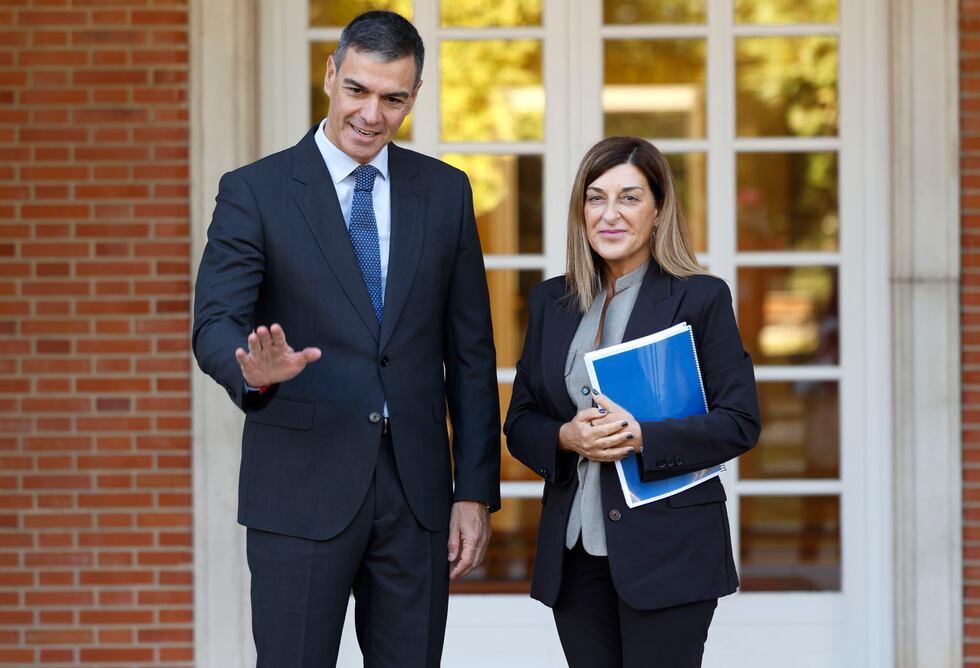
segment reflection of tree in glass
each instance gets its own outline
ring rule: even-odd
[[[706,163],[704,154],[691,153],[665,155],[674,177],[675,187],[682,214],[686,220],[696,252],[704,252],[707,246],[706,203]]]
[[[705,137],[704,83],[705,79],[705,41],[701,39],[682,39],[632,40],[607,40],[604,45],[605,123],[605,136],[630,135],[653,138]],[[626,91],[626,97],[608,97],[618,91]]]
[[[814,153],[740,153],[737,158],[737,206],[738,246],[740,250],[836,250],[838,246],[838,185],[837,154],[833,152]]]
[[[442,27],[482,27],[527,26],[540,25],[542,14],[542,0],[497,0],[492,3],[481,0],[453,0],[440,2]]]
[[[501,164],[501,160],[513,160],[508,156],[501,157],[482,154],[447,154],[441,159],[465,172],[469,178],[473,192],[473,200],[475,215],[479,218],[494,210],[500,205],[506,194],[506,189],[512,185],[505,182],[505,176]]]
[[[705,5],[704,0],[604,0],[603,15],[605,24],[660,23],[703,23],[705,19]]]
[[[808,0],[804,2],[797,0],[735,0],[735,11],[736,23],[832,23],[837,21],[837,0]]]
[[[737,131],[739,136],[807,136],[836,134],[838,125],[838,59],[837,38],[828,36],[766,37],[740,38],[736,40]]]
[[[537,40],[481,40],[477,41],[442,41],[441,46],[441,105],[442,137],[444,141],[523,141],[543,139],[544,101],[542,74],[541,42]]]
[[[543,246],[542,223],[542,194],[543,162],[540,155],[444,154],[441,159],[467,173],[473,190],[473,203],[484,252],[492,254],[541,253]]]
[[[359,14],[371,10],[387,10],[397,12],[411,21],[412,17],[412,0],[309,0],[309,25],[314,26],[326,26],[343,27]]]

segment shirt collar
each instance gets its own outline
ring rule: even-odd
[[[327,137],[324,130],[326,117],[321,122],[315,134],[315,141],[335,185],[347,178],[360,164],[333,144]],[[386,144],[379,153],[368,163],[378,169],[384,179],[388,180],[388,147]]]
[[[625,290],[638,285],[642,282],[650,263],[649,259],[638,267],[616,280],[615,289],[617,294]]]

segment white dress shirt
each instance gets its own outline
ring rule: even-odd
[[[315,141],[333,181],[344,219],[349,228],[355,181],[354,171],[360,164],[337,147],[327,138],[324,130],[326,119],[323,119],[315,135]],[[390,184],[388,166],[388,146],[386,145],[369,164],[380,171],[380,178],[376,178],[372,193],[374,213],[378,231],[381,269],[382,295],[384,295],[388,270],[389,249],[391,232],[391,217]]]

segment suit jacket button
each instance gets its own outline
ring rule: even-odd
[[[656,464],[658,468],[663,468],[667,465],[664,459],[659,459]]]
[[[666,459],[666,466],[669,467],[673,467],[675,464],[675,459],[672,457],[670,457]]]
[[[683,463],[682,458],[680,457],[676,457],[675,459],[675,463],[677,466],[681,466]]]
[[[621,519],[621,515],[620,511],[614,509],[609,511],[608,515],[611,521],[617,522]]]
[[[368,418],[370,422],[375,423],[380,422],[382,416],[378,411],[373,411],[369,413]]]
[[[387,356],[383,356],[380,361],[380,365],[383,367],[388,367],[390,362],[389,358]]]
[[[581,394],[584,396],[588,396],[590,393],[590,388],[587,386],[583,386],[581,389]]]

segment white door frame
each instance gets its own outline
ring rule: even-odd
[[[874,485],[882,487],[881,503],[895,506],[894,544],[888,525],[870,527],[868,559],[885,567],[879,578],[870,580],[865,600],[884,611],[894,609],[894,633],[888,619],[871,630],[878,666],[958,665],[962,660],[962,601],[959,316],[959,174],[957,2],[926,0],[868,0],[865,20],[877,37],[863,46],[867,56],[862,74],[868,96],[879,101],[866,110],[863,171],[868,203],[890,209],[885,239],[891,237],[891,247],[877,240],[890,265],[891,317],[877,328],[892,345],[871,351],[873,367],[894,369],[890,377],[869,378],[865,392],[891,396],[892,415],[869,416],[869,427],[893,444],[894,472],[883,470]],[[248,591],[242,531],[235,523],[236,483],[241,417],[218,387],[195,371],[193,383],[195,510],[195,613],[197,660],[199,666],[247,666],[253,663],[247,611]],[[220,173],[255,159],[259,125],[256,101],[259,62],[256,54],[259,3],[254,0],[191,0],[191,81],[192,231],[194,272],[201,254]],[[881,168],[880,154],[892,150],[892,174]],[[933,114],[936,107],[948,111],[938,123]],[[893,557],[898,566],[891,574],[886,567]]]
[[[893,368],[893,436],[895,464],[895,665],[904,668],[920,666],[960,666],[963,660],[961,396],[960,335],[959,89],[958,3],[954,0],[896,0],[891,3],[891,105],[893,159],[891,177],[892,228],[891,277]]]

